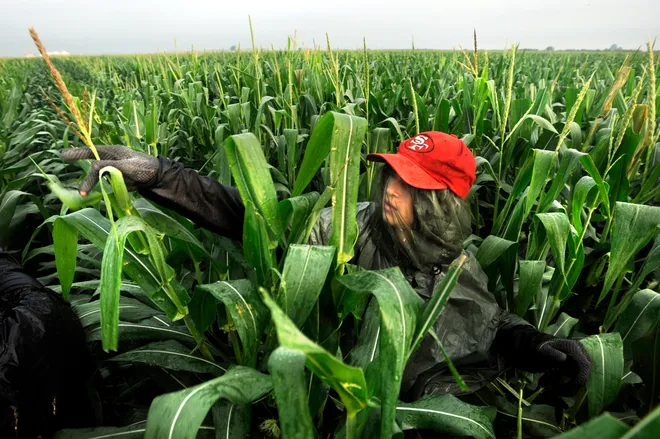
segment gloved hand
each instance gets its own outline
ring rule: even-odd
[[[94,187],[98,183],[100,170],[107,166],[112,166],[121,171],[128,190],[133,191],[141,189],[148,189],[156,183],[160,166],[158,158],[128,148],[124,146],[96,146],[100,159],[96,161],[92,151],[88,147],[84,147],[67,149],[62,152],[62,160],[69,161],[89,159],[94,160],[89,174],[80,186],[79,191],[82,196],[86,196]]]
[[[590,374],[591,360],[584,346],[579,341],[558,338],[538,331],[530,326],[518,326],[507,330],[497,336],[496,342],[498,351],[508,357],[515,367],[530,372],[549,372],[558,373],[569,378],[569,382],[564,387],[568,390],[583,386],[587,383]]]

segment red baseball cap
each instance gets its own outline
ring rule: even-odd
[[[452,135],[434,131],[421,133],[400,143],[397,154],[368,154],[367,160],[382,162],[388,163],[403,181],[416,188],[430,190],[449,189],[465,200],[476,178],[476,161],[474,156],[463,141]]]

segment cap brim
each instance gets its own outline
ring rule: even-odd
[[[368,154],[366,158],[371,161],[380,162],[385,162],[390,165],[400,178],[409,185],[418,189],[433,190],[437,190],[448,189],[447,185],[433,178],[422,168],[412,160],[400,154]]]

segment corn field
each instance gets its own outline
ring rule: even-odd
[[[553,53],[512,49],[501,52],[369,51],[336,51],[328,38],[326,47],[298,49],[292,39],[283,51],[256,49],[238,52],[54,58],[53,63],[73,98],[66,100],[43,59],[0,59],[0,246],[18,251],[24,263],[41,281],[69,301],[80,318],[99,366],[96,405],[100,428],[59,431],[57,438],[330,437],[367,438],[456,436],[482,438],[660,438],[660,143],[657,56],[650,42],[646,53]],[[512,368],[474,394],[436,396],[406,403],[397,399],[402,370],[415,347],[411,340],[429,331],[421,316],[437,317],[460,272],[460,264],[451,266],[426,309],[398,309],[393,294],[415,294],[397,268],[377,273],[388,282],[374,282],[373,273],[351,264],[356,237],[355,204],[371,199],[382,168],[365,157],[372,152],[395,152],[400,141],[431,129],[460,137],[477,157],[477,179],[468,197],[474,228],[463,246],[477,256],[499,305],[549,334],[582,341],[592,359],[590,382],[570,397],[556,395],[557,382]],[[247,209],[241,243],[217,235],[127,189],[120,171],[105,168],[96,189],[83,199],[75,190],[91,169],[91,161],[63,162],[62,150],[82,146],[123,145],[154,156],[162,155],[239,190]],[[332,246],[308,246],[309,235],[323,208],[331,206],[334,220]],[[381,326],[374,325],[364,310],[371,294],[378,300]],[[401,349],[384,348],[407,334],[407,343]]]

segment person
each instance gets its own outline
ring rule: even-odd
[[[88,385],[94,372],[93,358],[87,348],[85,333],[76,313],[62,296],[45,287],[36,279],[8,252],[0,248],[0,437],[4,439],[50,437],[58,430],[65,427],[88,427],[95,423],[95,415],[88,392]]]
[[[575,390],[587,382],[590,369],[590,358],[582,344],[576,341],[558,338],[538,331],[528,322],[500,308],[494,296],[487,288],[487,277],[474,256],[463,249],[463,241],[471,232],[471,214],[465,200],[475,180],[476,162],[472,153],[459,138],[440,132],[425,132],[401,142],[396,154],[369,154],[368,160],[384,162],[381,187],[376,201],[359,203],[357,208],[358,236],[352,262],[365,269],[381,269],[398,266],[415,291],[427,301],[453,261],[462,256],[466,258],[459,280],[433,327],[449,357],[457,366],[470,392],[479,389],[511,365],[530,372],[553,371],[567,377],[566,388]],[[100,168],[112,165],[122,172],[128,185],[145,197],[190,219],[207,229],[240,242],[242,236],[244,207],[237,189],[217,182],[162,156],[154,157],[120,146],[100,146],[98,150],[101,160],[92,162],[92,169],[78,190],[85,196],[97,183]],[[427,335],[408,363],[402,381],[402,394],[412,401],[426,395],[462,393],[448,370],[444,355],[434,338]],[[310,244],[323,245],[329,241],[332,217],[331,208],[325,208],[308,239]],[[67,161],[93,158],[89,148],[66,149],[61,156]]]

